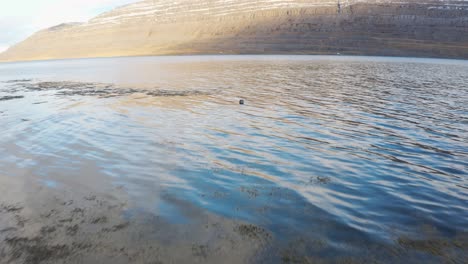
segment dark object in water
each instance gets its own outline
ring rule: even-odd
[[[244,100],[242,98],[239,102],[240,105],[244,105]]]
[[[0,97],[0,101],[4,101],[8,100],[19,99],[24,98],[24,96],[2,96],[4,97]]]

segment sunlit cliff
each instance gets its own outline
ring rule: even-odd
[[[339,1],[325,0],[184,0],[177,1],[161,0],[146,0],[123,6],[102,14],[84,23],[66,23],[40,31],[0,55],[0,60],[5,61],[114,56],[178,54],[282,54],[286,53],[303,54],[332,54],[414,56],[468,58],[468,0],[426,0],[422,1],[360,0]]]

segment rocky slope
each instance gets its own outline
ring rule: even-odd
[[[117,8],[92,19],[86,23],[72,23],[59,25],[39,32],[0,55],[0,60],[6,61],[90,57],[143,55],[178,54],[261,53],[336,54],[353,54],[468,58],[468,0],[203,0],[147,0]]]

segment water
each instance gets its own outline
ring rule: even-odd
[[[451,261],[461,263],[467,260],[468,244],[468,66],[467,61],[396,58],[322,56],[194,56],[190,57],[146,57],[74,60],[0,64],[0,181],[3,185],[3,211],[30,224],[21,226],[12,219],[0,221],[0,230],[18,224],[0,235],[8,249],[3,259],[12,258],[14,250],[26,250],[22,257],[42,261],[83,260],[83,256],[112,262],[109,258],[98,254],[103,251],[113,252],[118,237],[124,253],[118,260],[123,262],[156,259],[166,262],[277,262],[294,263],[371,261],[394,263]],[[58,217],[40,218],[47,209],[64,216],[83,217],[73,237],[59,225],[41,244],[33,240],[35,232],[46,225],[58,224]],[[89,238],[98,230],[86,221],[100,213],[107,219],[123,219],[126,224],[107,228],[108,238]],[[37,252],[27,251],[32,245],[46,249],[43,244],[60,244],[68,249],[67,254],[36,256]],[[95,200],[126,204],[117,208],[86,203]],[[141,248],[153,244],[159,246],[157,253]],[[89,214],[74,215],[74,204]],[[91,243],[90,247],[77,247],[76,240]],[[11,236],[30,239],[22,242],[11,241]],[[239,105],[239,99],[245,99],[245,105]],[[12,204],[22,209],[10,210]],[[55,204],[52,198],[65,201]]]

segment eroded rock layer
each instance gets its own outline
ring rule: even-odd
[[[247,53],[348,54],[468,58],[468,0],[402,0],[255,0],[182,0],[177,2],[166,0],[147,0],[120,7],[96,17],[85,23],[72,23],[59,25],[39,32],[0,55],[2,61],[92,57],[176,54],[242,54]]]

